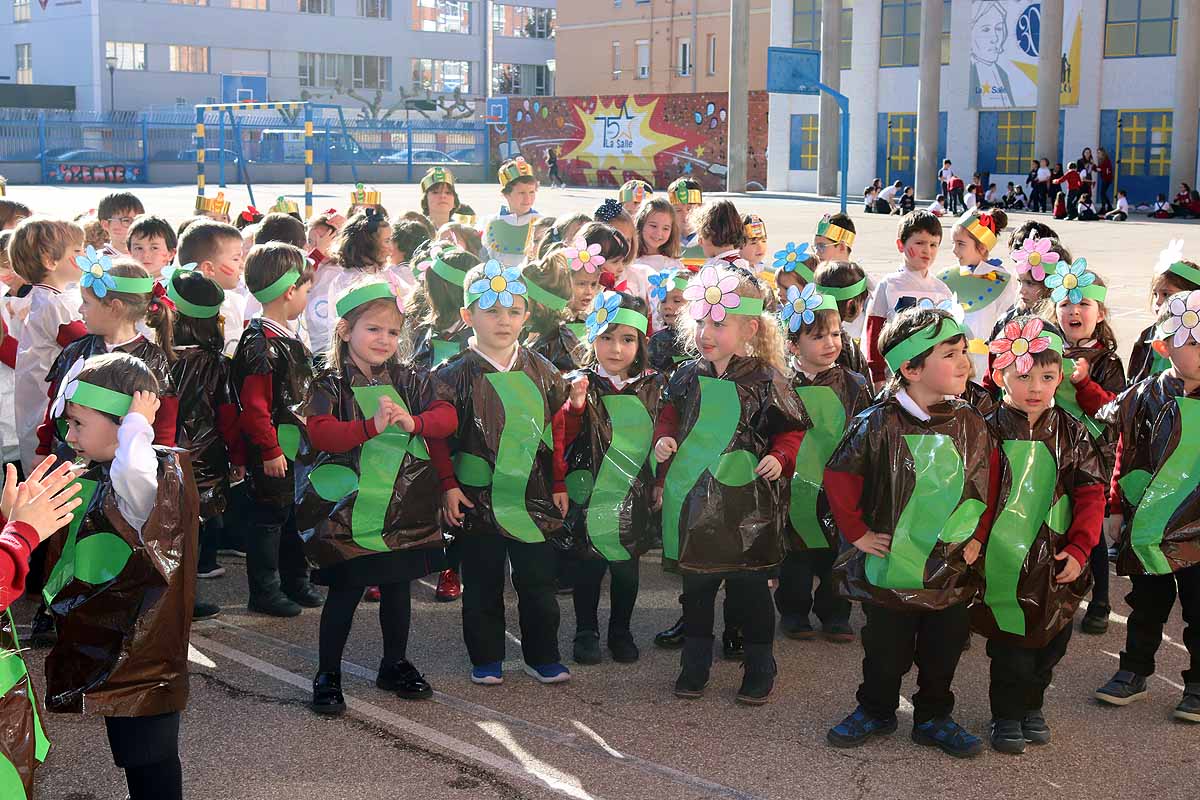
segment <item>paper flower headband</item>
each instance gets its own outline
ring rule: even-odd
[[[476,280],[467,288],[465,300],[468,308],[478,300],[479,308],[485,310],[490,308],[497,303],[506,308],[512,307],[515,297],[527,295],[527,286],[520,280],[521,276],[518,269],[514,267],[504,267],[494,259],[487,262],[484,269],[484,277]]]
[[[1159,339],[1170,339],[1173,347],[1180,347],[1186,344],[1189,338],[1196,342],[1200,342],[1200,289],[1174,295],[1168,300],[1167,309],[1171,317],[1159,326]]]
[[[121,418],[128,413],[133,396],[84,381],[80,381],[79,376],[85,368],[85,359],[79,359],[68,371],[61,381],[54,405],[51,411],[53,418],[58,419],[64,416],[67,402],[72,402]]]
[[[1016,271],[1019,275],[1029,271],[1035,280],[1044,281],[1046,277],[1046,268],[1056,266],[1060,260],[1060,255],[1052,250],[1053,241],[1049,238],[1040,238],[1036,236],[1028,236],[1012,254]]]
[[[569,247],[564,248],[564,252],[570,261],[569,267],[573,271],[583,270],[589,273],[595,273],[598,268],[605,263],[605,259],[601,254],[601,245],[597,243],[589,245],[582,236],[577,236]]]
[[[1063,346],[1061,338],[1052,332],[1044,329],[1044,322],[1040,319],[1031,319],[1022,326],[1016,322],[1009,322],[1004,326],[1003,337],[992,341],[989,345],[989,350],[995,357],[992,364],[993,370],[1000,371],[1015,363],[1018,374],[1026,374],[1032,369],[1034,362],[1033,355],[1048,350],[1052,350],[1062,354]]]
[[[686,290],[688,283],[689,272],[671,269],[658,272],[649,276],[648,281],[651,287],[650,298],[657,303],[665,301],[668,293],[673,290]]]
[[[1161,251],[1155,268],[1155,274],[1171,273],[1193,284],[1200,285],[1200,270],[1184,261],[1183,255],[1184,239],[1175,239],[1170,241],[1167,248]]]
[[[684,298],[690,302],[689,312],[693,319],[699,321],[708,318],[715,322],[722,322],[728,314],[756,316],[763,312],[763,301],[758,298],[743,298],[736,291],[740,282],[739,275],[727,273],[723,275],[714,267],[706,267],[690,280],[684,292]]]
[[[1045,275],[1044,285],[1051,290],[1051,299],[1056,303],[1066,301],[1072,304],[1079,304],[1085,297],[1102,303],[1106,298],[1107,288],[1096,283],[1097,277],[1094,273],[1087,270],[1087,262],[1082,256],[1069,265],[1060,261],[1056,266],[1054,273]]]
[[[80,280],[81,287],[90,289],[97,298],[103,298],[111,291],[134,294],[143,294],[152,291],[155,283],[153,278],[115,276],[111,274],[112,260],[109,256],[98,253],[92,245],[88,245],[84,254],[75,258],[76,264],[83,274]]]
[[[815,284],[810,283],[801,289],[795,286],[788,287],[786,297],[787,301],[780,310],[780,318],[787,326],[789,331],[794,333],[799,331],[802,325],[811,325],[816,320],[816,312],[823,310],[837,310],[836,300],[830,295],[824,295],[818,292]]]
[[[612,325],[624,324],[634,328],[645,334],[648,328],[648,320],[643,314],[621,306],[621,295],[615,292],[603,291],[594,298],[591,311],[586,319],[587,337],[588,342],[592,343]]]
[[[810,256],[809,251],[809,246],[807,242],[797,245],[792,242],[788,242],[783,250],[775,251],[773,266],[777,269],[781,269],[786,273],[796,273],[808,283],[814,281],[814,273],[805,263]]]

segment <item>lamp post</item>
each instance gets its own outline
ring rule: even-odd
[[[118,62],[115,55],[106,57],[106,63],[110,79],[110,112],[115,110],[115,71]]]

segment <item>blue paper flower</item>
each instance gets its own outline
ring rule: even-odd
[[[783,268],[785,272],[793,272],[809,258],[808,249],[810,245],[806,242],[798,246],[794,243],[788,242],[784,249],[776,252],[774,256],[774,268]]]
[[[794,286],[788,287],[786,298],[787,302],[780,311],[781,318],[788,326],[789,331],[797,333],[802,325],[811,325],[815,320],[815,311],[823,302],[823,296],[817,292],[815,284],[807,284],[802,290]]]
[[[648,280],[652,288],[650,294],[651,299],[657,302],[661,302],[665,301],[667,295],[673,288],[673,280],[678,271],[674,270],[665,270],[649,276]]]
[[[1079,304],[1083,298],[1082,289],[1093,284],[1097,278],[1094,273],[1087,271],[1087,261],[1083,258],[1078,258],[1069,266],[1062,262],[1058,263],[1055,268],[1055,272],[1047,275],[1043,284],[1048,288],[1052,289],[1051,298],[1056,304],[1065,300],[1072,304]]]
[[[505,308],[512,307],[515,296],[522,296],[526,294],[526,286],[520,280],[520,273],[518,269],[510,267],[506,268],[494,259],[487,262],[484,272],[485,277],[477,280],[470,285],[468,292],[472,295],[479,295],[478,307],[485,310],[492,307],[498,301]]]
[[[589,343],[594,342],[598,336],[606,330],[616,312],[620,308],[621,300],[619,293],[608,291],[604,291],[594,298],[592,310],[586,319],[587,337]]]
[[[112,261],[109,256],[98,253],[92,245],[88,245],[84,255],[76,257],[76,264],[83,273],[80,283],[82,287],[91,289],[97,298],[103,298],[109,290],[115,289],[116,283],[109,273],[112,267]]]

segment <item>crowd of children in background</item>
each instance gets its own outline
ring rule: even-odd
[[[321,607],[313,712],[342,713],[341,658],[360,601],[379,602],[383,654],[376,685],[409,700],[431,697],[432,687],[410,659],[411,582],[437,574],[437,600],[460,601],[472,682],[504,683],[506,563],[517,595],[523,671],[543,684],[572,678],[559,649],[559,592],[574,595],[574,663],[633,662],[640,555],[660,546],[664,568],[681,576],[680,617],[654,643],[681,651],[675,695],[702,696],[714,661],[716,599],[723,586],[722,654],[745,664],[738,703],[765,704],[776,680],[775,618],[787,639],[852,641],[851,601],[864,605],[863,672],[855,710],[828,732],[829,744],[847,748],[896,729],[901,678],[917,664],[912,739],[962,757],[980,752],[984,742],[954,722],[953,672],[973,630],[989,640],[993,748],[1011,754],[1051,740],[1042,702],[1082,605],[1084,633],[1103,633],[1109,621],[1109,557],[1132,582],[1128,633],[1118,672],[1095,696],[1117,706],[1145,696],[1163,626],[1177,596],[1190,623],[1183,641],[1192,659],[1175,717],[1200,723],[1200,487],[1196,481],[1192,402],[1200,403],[1200,269],[1175,241],[1161,256],[1150,288],[1156,320],[1140,336],[1126,372],[1107,320],[1106,283],[1046,225],[1032,220],[1011,231],[995,192],[961,195],[946,161],[947,207],[918,211],[899,181],[872,199],[898,208],[898,267],[875,283],[853,259],[855,224],[845,213],[823,217],[809,242],[769,248],[766,222],[682,177],[661,193],[632,180],[593,212],[546,218],[535,210],[539,181],[520,157],[499,168],[503,208],[483,224],[460,200],[451,170],[434,166],[420,183],[419,211],[389,214],[378,191],[357,186],[345,213],[333,208],[303,220],[285,197],[265,214],[249,207],[232,220],[225,198],[197,198],[196,215],[173,226],[126,192],[102,199],[97,226],[36,215],[16,201],[0,200],[4,339],[0,347],[4,456],[10,464],[0,509],[0,608],[24,591],[40,600],[31,636],[49,649],[45,709],[104,716],[113,754],[134,799],[180,797],[179,726],[186,699],[189,624],[220,612],[196,596],[196,580],[223,576],[217,553],[245,554],[250,610],[283,618]],[[29,726],[0,732],[0,751],[30,793],[34,766],[46,755],[32,691],[23,669],[0,702],[25,703]],[[938,211],[962,210],[951,228],[953,267],[934,270],[945,243]],[[598,611],[606,573],[611,607],[603,640]],[[20,663],[10,615],[0,643]]]

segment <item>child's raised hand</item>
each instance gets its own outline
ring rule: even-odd
[[[892,536],[888,534],[883,534],[868,530],[865,534],[853,543],[856,548],[868,554],[883,557],[887,556],[890,551],[890,547]]]
[[[1090,364],[1085,358],[1078,358],[1074,360],[1074,367],[1070,377],[1071,384],[1077,385],[1087,380],[1090,376]]]
[[[976,539],[971,539],[963,549],[964,562],[968,565],[974,564],[979,557],[982,547],[981,543]]]
[[[40,543],[71,522],[74,510],[82,503],[82,498],[75,497],[83,485],[74,481],[73,475],[57,471],[39,489],[28,482],[21,484],[15,497],[11,521],[28,524],[36,530]]]
[[[1070,583],[1076,580],[1082,572],[1082,565],[1071,555],[1065,551],[1055,554],[1054,559],[1057,561],[1066,561],[1062,569],[1056,577],[1056,583],[1063,584]]]
[[[286,458],[283,454],[278,457],[264,461],[263,466],[264,472],[267,476],[277,478],[282,478],[286,476],[287,466]]]
[[[160,402],[158,397],[155,393],[146,391],[136,391],[133,396],[128,413],[139,413],[146,418],[149,423],[153,424],[156,413],[160,406]]]
[[[772,455],[765,455],[754,470],[756,474],[769,480],[777,480],[782,474],[783,470],[782,465],[776,456]]]
[[[388,397],[384,396],[379,399],[377,409],[374,415],[374,424],[377,432],[382,432],[395,418],[395,413],[399,407]]]
[[[586,400],[586,395],[589,384],[587,376],[581,374],[576,379],[572,381],[571,385],[569,398],[572,409],[579,411],[584,407]]]
[[[474,504],[469,501],[461,489],[456,487],[445,492],[443,503],[443,511],[448,522],[455,527],[461,526],[465,517],[464,508],[474,508]]]
[[[397,405],[393,416],[393,422],[404,431],[411,434],[415,429],[416,425],[413,416],[407,411]]]
[[[552,495],[552,499],[555,506],[559,511],[561,515],[565,518],[568,512],[569,506],[569,495],[565,492],[554,492]]]
[[[658,463],[666,462],[677,450],[678,446],[676,440],[671,437],[663,437],[655,444],[654,451],[655,458]]]

